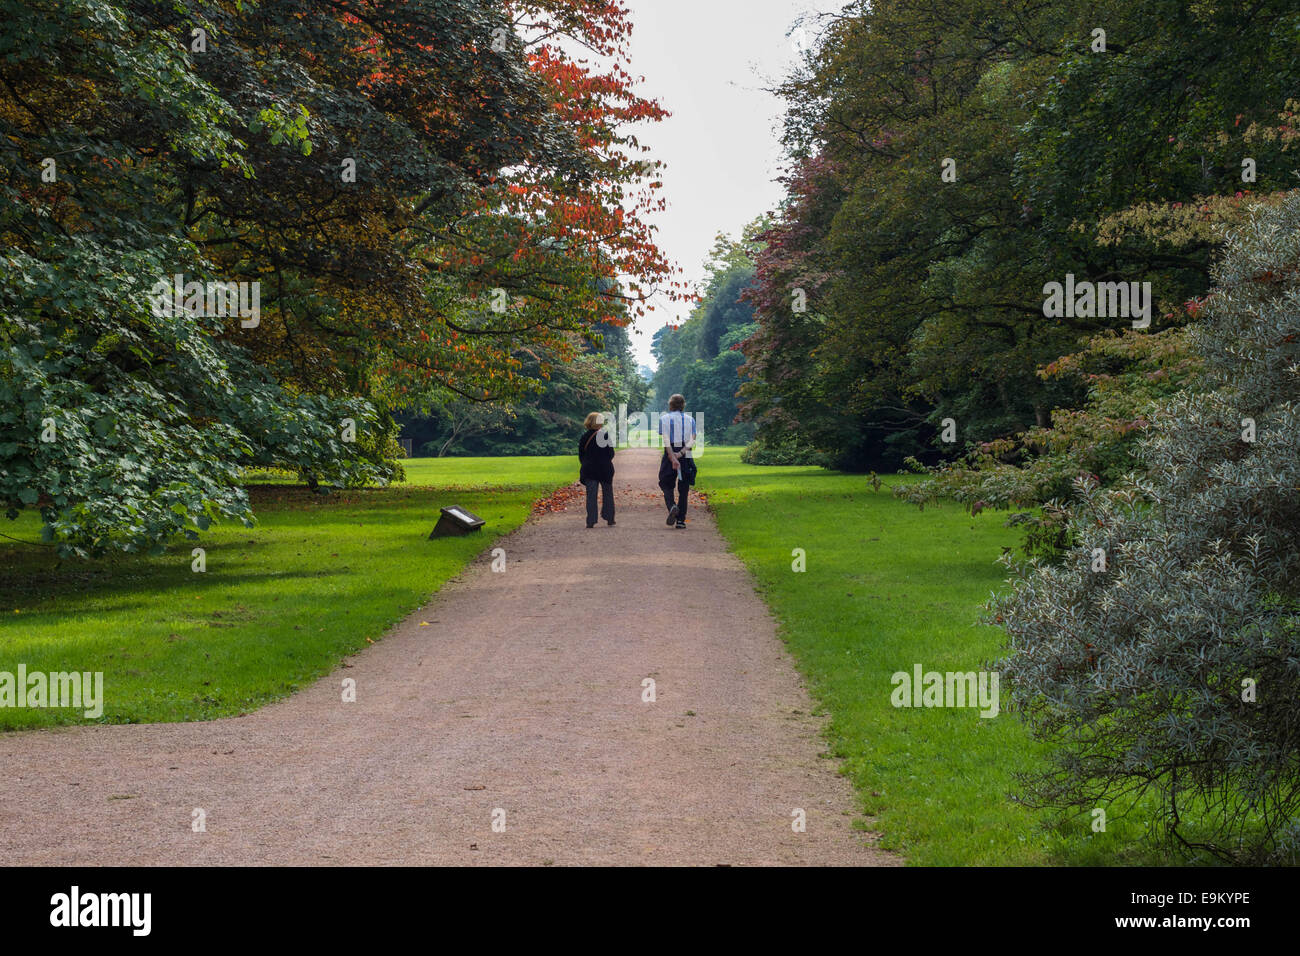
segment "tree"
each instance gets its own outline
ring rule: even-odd
[[[458,396],[437,407],[435,420],[440,428],[437,438],[423,443],[422,448],[433,453],[435,457],[444,457],[457,443],[495,432],[508,431],[514,418],[511,409],[491,403],[471,402]]]
[[[755,278],[754,258],[764,247],[758,236],[768,228],[768,217],[761,217],[748,225],[737,240],[719,233],[705,268],[707,279],[695,309],[679,328],[666,327],[656,334],[652,345],[659,364],[652,381],[656,404],[664,408],[672,393],[686,394],[690,410],[700,414],[703,426],[718,443],[745,443],[752,435],[752,427],[734,423],[740,407],[737,395],[744,381],[739,370],[744,361],[739,344],[756,331],[752,321],[753,309],[746,296]]]
[[[628,124],[665,115],[657,105],[633,93],[626,73],[575,64],[560,48],[562,37],[616,60],[630,29],[625,9],[596,0],[400,0],[215,4],[124,0],[0,1],[0,425],[0,494],[9,515],[39,507],[45,537],[67,556],[160,547],[175,533],[195,537],[218,517],[252,520],[239,472],[250,464],[291,468],[315,485],[381,481],[394,474],[391,412],[439,393],[485,402],[527,395],[598,336],[598,325],[623,322],[670,272],[641,217],[657,205],[655,164],[641,158]],[[156,307],[151,284],[178,275],[209,290],[168,311]],[[216,309],[228,284],[241,284],[256,315]]]
[[[1082,352],[1059,359],[1038,371],[1041,378],[1070,377],[1087,383],[1089,399],[1080,409],[1055,409],[1048,426],[1036,426],[1013,436],[970,444],[964,457],[926,469],[913,457],[906,464],[926,475],[924,480],[897,485],[893,494],[920,506],[954,499],[975,515],[987,509],[1017,509],[1006,522],[1026,531],[1021,548],[1030,556],[1053,557],[1068,545],[1066,504],[1074,500],[1076,482],[1084,478],[1109,487],[1130,474],[1136,463],[1136,449],[1158,407],[1197,381],[1201,362],[1187,350],[1187,329],[1177,328],[1154,334],[1132,331],[1095,337]]]
[[[919,505],[954,498],[974,514],[986,509],[1034,509],[1013,513],[1007,522],[1027,530],[1022,546],[1027,554],[1051,557],[1067,545],[1065,504],[1074,498],[1074,481],[1087,477],[1108,488],[1136,467],[1135,448],[1158,408],[1186,388],[1200,388],[1200,359],[1188,352],[1186,328],[1173,328],[1157,333],[1129,330],[1095,336],[1081,352],[1057,359],[1037,371],[1042,379],[1072,378],[1088,388],[1088,399],[1079,409],[1055,408],[1048,424],[995,440],[968,443],[965,456],[928,469],[912,458],[906,463],[928,475],[927,479],[898,486],[894,494]],[[1203,196],[1193,203],[1141,203],[1106,218],[1098,229],[1099,242],[1117,241],[1119,234],[1136,235],[1174,252],[1207,243],[1218,244],[1224,229],[1239,227],[1258,206],[1281,203],[1284,193],[1248,197],[1239,192],[1232,196]],[[1294,139],[1296,122],[1290,110],[1279,117],[1283,139]],[[1194,319],[1204,304],[1197,298],[1182,304],[1180,311]]]
[[[621,401],[633,409],[641,407],[646,386],[635,370],[625,329],[613,325],[600,334],[602,351],[593,346],[577,351],[572,359],[562,363],[531,348],[520,352],[521,371],[531,376],[543,374],[538,370],[544,363],[549,369],[533,394],[505,403],[477,403],[455,397],[434,399],[427,408],[400,417],[405,435],[416,440],[421,447],[441,455],[546,455],[571,453],[585,416],[591,411],[615,409]]]
[[[1291,193],[1280,207],[1265,207],[1232,235],[1190,342],[1205,362],[1206,388],[1180,393],[1158,410],[1139,452],[1146,474],[1110,491],[1082,478],[1069,530],[1073,545],[1060,565],[1037,560],[1018,563],[1012,591],[993,603],[994,620],[1008,631],[1010,655],[999,667],[1034,735],[1054,745],[1052,768],[1025,780],[1026,802],[1073,812],[1118,806],[1150,793],[1160,805],[1162,830],[1182,848],[1237,862],[1295,862],[1300,834],[1300,581],[1300,379],[1300,194]]]
[[[253,172],[230,128],[237,123],[234,109],[196,75],[180,44],[120,8],[88,0],[52,10],[41,4],[4,4],[0,39],[0,136],[4,166],[0,184],[0,264],[0,495],[11,518],[25,507],[39,507],[45,520],[41,535],[67,556],[149,548],[182,531],[192,537],[220,517],[250,520],[247,497],[235,484],[239,465],[276,462],[338,484],[381,479],[392,472],[374,458],[382,444],[353,440],[383,430],[373,406],[351,397],[302,393],[283,386],[238,343],[242,319],[190,308],[161,310],[150,296],[150,282],[177,273],[210,274],[204,250],[182,227],[185,199],[174,191],[178,168],[210,164],[241,180]]]
[[[1165,208],[1248,190],[1271,191],[1289,185],[1284,139],[1250,135],[1274,126],[1272,115],[1300,78],[1291,43],[1300,14],[1285,0],[1189,4],[1171,0],[1072,3],[992,0],[960,0],[950,4],[856,3],[831,20],[800,72],[780,88],[786,100],[787,200],[774,219],[752,294],[759,330],[746,344],[745,414],[757,424],[760,445],[799,437],[846,469],[895,467],[910,455],[936,461],[935,427],[950,417],[960,427],[957,448],[1048,425],[1053,408],[1078,409],[1087,391],[1068,379],[1039,377],[1036,371],[1125,322],[1128,317],[1078,316],[1046,319],[1042,286],[1069,273],[1090,281],[1150,280],[1156,299],[1152,332],[1184,321],[1177,304],[1204,294],[1217,239],[1203,233],[1177,247],[1137,230],[1116,228],[1115,216],[1146,202]],[[1092,29],[1104,23],[1109,45],[1095,50]],[[1243,184],[1243,156],[1251,158],[1259,177]]]

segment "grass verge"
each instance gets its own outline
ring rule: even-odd
[[[106,703],[100,723],[202,720],[248,712],[318,679],[419,606],[499,536],[517,528],[528,516],[532,502],[575,478],[576,462],[567,456],[547,458],[421,459],[406,462],[407,482],[390,488],[351,490],[320,497],[300,488],[251,486],[258,525],[251,530],[238,525],[214,527],[197,542],[178,542],[160,557],[120,556],[89,564],[56,564],[51,550],[0,539],[0,670],[15,673],[20,662],[30,672],[103,671]],[[0,707],[0,730],[87,722],[80,710]],[[426,541],[442,506],[458,503],[486,520],[484,534]],[[27,513],[2,530],[33,542],[39,538],[39,517]],[[204,548],[206,571],[193,571],[192,547]]]
[[[874,493],[866,478],[809,467],[757,467],[740,463],[738,448],[712,448],[700,464],[700,484],[732,549],[749,567],[816,699],[829,714],[828,741],[887,846],[920,865],[991,865],[1155,863],[1134,819],[1108,821],[1106,832],[1093,832],[1091,817],[1079,818],[1062,828],[1044,829],[1041,816],[1010,801],[1016,773],[1035,768],[1043,753],[1013,714],[982,719],[975,708],[894,708],[892,675],[921,665],[925,671],[978,671],[1001,654],[1001,632],[979,624],[982,603],[1004,582],[1005,571],[996,561],[1004,548],[1016,546],[1017,536],[996,513],[972,517],[956,504],[922,511],[891,496],[892,476]],[[797,547],[805,551],[806,571],[793,571]]]

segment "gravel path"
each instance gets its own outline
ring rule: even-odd
[[[850,826],[855,809],[850,786],[820,754],[819,721],[750,579],[703,509],[691,510],[688,530],[668,529],[655,483],[656,453],[621,451],[616,461],[617,526],[586,530],[580,499],[505,538],[506,571],[494,574],[487,552],[421,610],[314,686],[248,716],[203,723],[101,726],[0,734],[0,859],[7,864],[759,864],[888,865],[899,861]],[[356,702],[341,701],[344,678],[356,680]],[[791,829],[794,809],[806,811],[806,833]],[[191,827],[196,807],[205,812],[206,833]],[[655,681],[655,702],[642,701],[645,679]]]

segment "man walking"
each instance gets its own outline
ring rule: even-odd
[[[659,418],[659,432],[663,440],[664,453],[659,472],[659,485],[663,491],[668,511],[667,524],[684,530],[689,487],[696,480],[696,468],[692,453],[697,436],[695,420],[684,411],[685,399],[682,394],[673,394],[669,400],[669,411]]]

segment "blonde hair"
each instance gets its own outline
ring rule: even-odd
[[[587,415],[584,421],[585,427],[589,430],[595,430],[601,427],[604,423],[604,418],[599,412],[592,412]]]
[[[685,404],[685,397],[680,394],[674,394],[669,398],[668,407],[670,411],[683,411]]]

